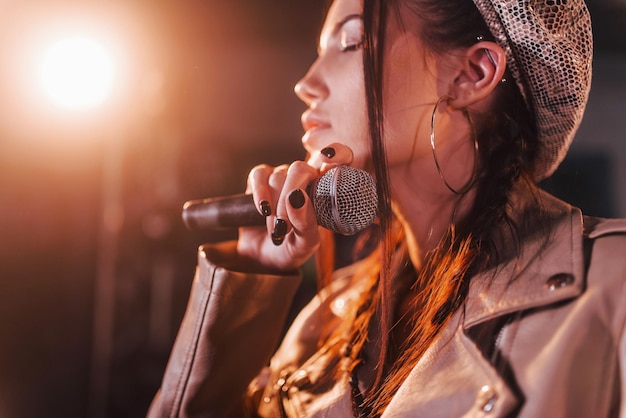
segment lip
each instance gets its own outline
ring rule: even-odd
[[[324,129],[330,128],[331,124],[319,114],[311,109],[309,109],[302,114],[301,120],[303,128],[305,132],[302,139],[303,143],[307,143],[313,134],[318,132]]]

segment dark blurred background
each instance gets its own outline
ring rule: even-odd
[[[180,209],[185,200],[242,192],[248,170],[258,163],[280,164],[302,158],[300,115],[305,106],[293,95],[293,86],[314,60],[325,0],[134,1],[0,0],[0,417],[143,417],[158,385],[185,306],[195,266],[197,245],[231,235],[188,232],[180,220]],[[595,216],[626,216],[626,148],[621,144],[626,133],[626,1],[589,0],[596,33],[595,73],[589,110],[570,154],[560,169],[544,186]],[[77,34],[96,37],[111,50],[118,76],[108,99],[95,108],[69,111],[50,103],[42,89],[38,72],[46,47],[58,38]]]

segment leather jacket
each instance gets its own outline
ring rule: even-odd
[[[390,417],[626,417],[626,348],[626,221],[583,217],[580,210],[544,195],[556,214],[550,221],[552,232],[549,240],[533,237],[523,241],[519,256],[472,278],[466,303],[458,310],[403,383],[382,416]],[[275,276],[236,272],[240,266],[229,265],[225,246],[206,246],[199,250],[199,262],[187,309],[160,388],[147,415],[151,417],[224,416],[246,416],[246,409],[264,417],[353,417],[351,388],[348,375],[322,391],[313,384],[322,371],[315,368],[321,316],[328,308],[340,321],[345,300],[354,297],[354,286],[344,286],[353,269],[340,270],[332,288],[320,292],[298,316],[275,352],[290,303],[299,283],[298,275]]]

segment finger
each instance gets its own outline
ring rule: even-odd
[[[249,173],[246,192],[252,194],[257,209],[263,216],[267,217],[272,214],[272,208],[275,204],[275,200],[279,194],[272,190],[272,186],[270,180],[275,172],[286,171],[287,166],[280,166],[275,168],[266,164],[255,166]],[[276,178],[272,181],[276,184]],[[282,184],[279,181],[279,188]]]
[[[287,176],[288,165],[282,165],[275,168],[268,178],[268,182],[271,192],[271,201],[276,210],[273,214],[276,216],[268,216],[266,219],[266,223],[267,229],[271,236],[274,244],[279,245],[286,234],[288,230],[288,223],[283,219],[278,217],[278,209],[280,196]]]
[[[277,202],[276,213],[276,219],[273,226],[272,237],[272,241],[277,245],[282,244],[286,235],[290,232],[294,224],[300,229],[306,224],[311,221],[311,214],[313,214],[313,226],[316,226],[313,210],[305,191],[310,183],[319,176],[319,172],[303,161],[297,161],[290,165],[284,182],[280,196]],[[300,193],[291,194],[296,190],[300,190]],[[290,212],[289,208],[296,209]],[[294,204],[298,208],[293,208]]]
[[[266,217],[272,214],[271,206],[272,196],[271,190],[268,185],[270,174],[273,172],[274,168],[266,164],[262,164],[254,167],[249,173],[247,183],[246,193],[252,194],[256,207],[260,214]]]
[[[307,163],[313,167],[319,170],[322,174],[334,167],[341,165],[350,165],[353,160],[353,153],[350,147],[347,146],[340,143],[331,143],[326,146],[317,152],[310,153]]]
[[[303,189],[297,188],[292,191],[288,196],[288,205],[286,205],[286,210],[292,226],[292,238],[294,242],[299,242],[298,247],[307,249],[319,242],[317,221],[315,212],[313,206],[310,201],[310,198]]]

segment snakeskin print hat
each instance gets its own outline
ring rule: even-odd
[[[582,119],[590,90],[592,54],[593,47],[590,15],[583,0],[473,0],[486,22],[496,41],[505,51],[508,67],[527,104],[534,113],[541,147],[535,164],[534,178],[538,181],[551,175],[564,158]]]

